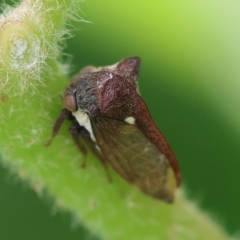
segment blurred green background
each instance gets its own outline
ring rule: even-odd
[[[183,183],[182,187],[187,189],[188,196],[221,223],[230,234],[240,230],[240,105],[240,1],[207,0],[189,1],[169,1],[105,0],[89,0],[82,4],[82,17],[92,23],[79,22],[74,24],[73,38],[67,40],[67,45],[65,52],[64,61],[71,65],[71,76],[85,65],[94,65],[98,66],[109,65],[129,56],[139,56],[142,60],[142,64],[139,82],[142,95],[148,105],[154,119],[170,144],[176,155],[180,165],[183,178]],[[70,226],[75,222],[70,214],[52,214],[51,200],[42,201],[27,187],[13,181],[11,176],[4,169],[0,169],[0,239],[96,239],[85,229]]]

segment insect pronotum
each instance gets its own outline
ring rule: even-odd
[[[137,186],[142,192],[155,198],[169,202],[173,201],[175,189],[181,184],[181,177],[178,164],[171,149],[161,133],[151,118],[148,108],[139,94],[137,81],[140,65],[140,58],[136,57],[130,57],[110,66],[96,68],[91,66],[83,68],[72,80],[62,96],[64,108],[55,123],[53,129],[52,137],[48,144],[49,146],[53,138],[58,132],[64,120],[68,119],[72,121],[70,129],[73,139],[77,146],[85,157],[82,165],[85,166],[87,151],[87,147],[91,149],[94,153],[101,161],[106,171],[108,164],[122,177],[131,184]]]

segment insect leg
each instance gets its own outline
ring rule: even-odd
[[[79,149],[83,152],[81,149],[82,146],[79,145],[79,135],[83,138],[85,142],[88,147],[101,162],[104,168],[109,182],[112,182],[111,177],[108,170],[108,165],[101,153],[97,148],[96,144],[91,138],[90,134],[87,129],[82,126],[81,126],[76,122],[74,122],[71,127],[74,131],[70,130],[73,137],[74,141],[77,145]],[[86,158],[84,158],[84,160],[82,164],[82,168],[86,166]]]
[[[97,148],[95,142],[92,141],[90,134],[86,128],[82,126],[80,126],[78,122],[73,122],[69,130],[70,130],[71,134],[72,134],[73,140],[77,146],[80,151],[82,152],[84,157],[81,167],[84,168],[86,167],[86,163],[87,157],[86,159],[87,154],[87,150],[85,146],[81,141],[79,137],[81,136],[85,143],[88,147],[94,154],[97,158],[99,158],[106,172],[109,182],[111,182],[111,177],[109,173],[108,168],[107,162],[106,162],[101,154]]]
[[[70,111],[66,109],[63,109],[61,113],[55,122],[52,130],[52,136],[49,141],[45,144],[45,146],[49,147],[52,141],[59,131],[63,123],[66,119],[70,119],[70,121],[73,117]]]
[[[80,136],[82,136],[84,140],[85,140],[81,133],[83,128],[84,130],[85,128],[79,125],[78,122],[74,121],[70,127],[69,130],[75,143],[80,151],[81,151],[84,157],[83,161],[81,165],[82,168],[85,168],[86,166],[87,149],[86,148],[84,144],[79,137]]]

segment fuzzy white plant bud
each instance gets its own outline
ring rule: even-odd
[[[0,94],[15,95],[20,95],[30,87],[34,89],[43,83],[42,74],[48,70],[49,74],[58,74],[58,70],[61,69],[57,60],[62,52],[59,43],[64,40],[63,35],[68,34],[68,30],[66,30],[65,25],[67,20],[71,19],[77,9],[76,5],[79,1],[71,3],[67,6],[56,1],[46,0],[47,1],[33,0],[26,0],[14,8],[6,7],[3,13],[0,17]],[[50,69],[55,65],[55,70]]]

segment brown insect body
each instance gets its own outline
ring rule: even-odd
[[[112,66],[99,68],[87,67],[74,77],[63,96],[63,101],[66,108],[64,113],[61,114],[55,124],[53,131],[53,137],[57,133],[63,121],[67,111],[71,112],[77,121],[79,127],[83,127],[86,131],[88,137],[83,137],[91,147],[91,149],[99,147],[100,151],[96,150],[95,153],[99,155],[105,167],[109,164],[126,180],[130,183],[136,186],[145,193],[155,198],[171,202],[173,199],[176,187],[180,185],[181,179],[179,168],[175,158],[169,146],[153,121],[146,105],[138,93],[137,79],[140,65],[140,59],[136,57],[132,57],[124,60]],[[77,134],[73,135],[75,142],[79,145],[76,135],[84,136],[78,130]],[[82,145],[78,147],[82,150]]]

